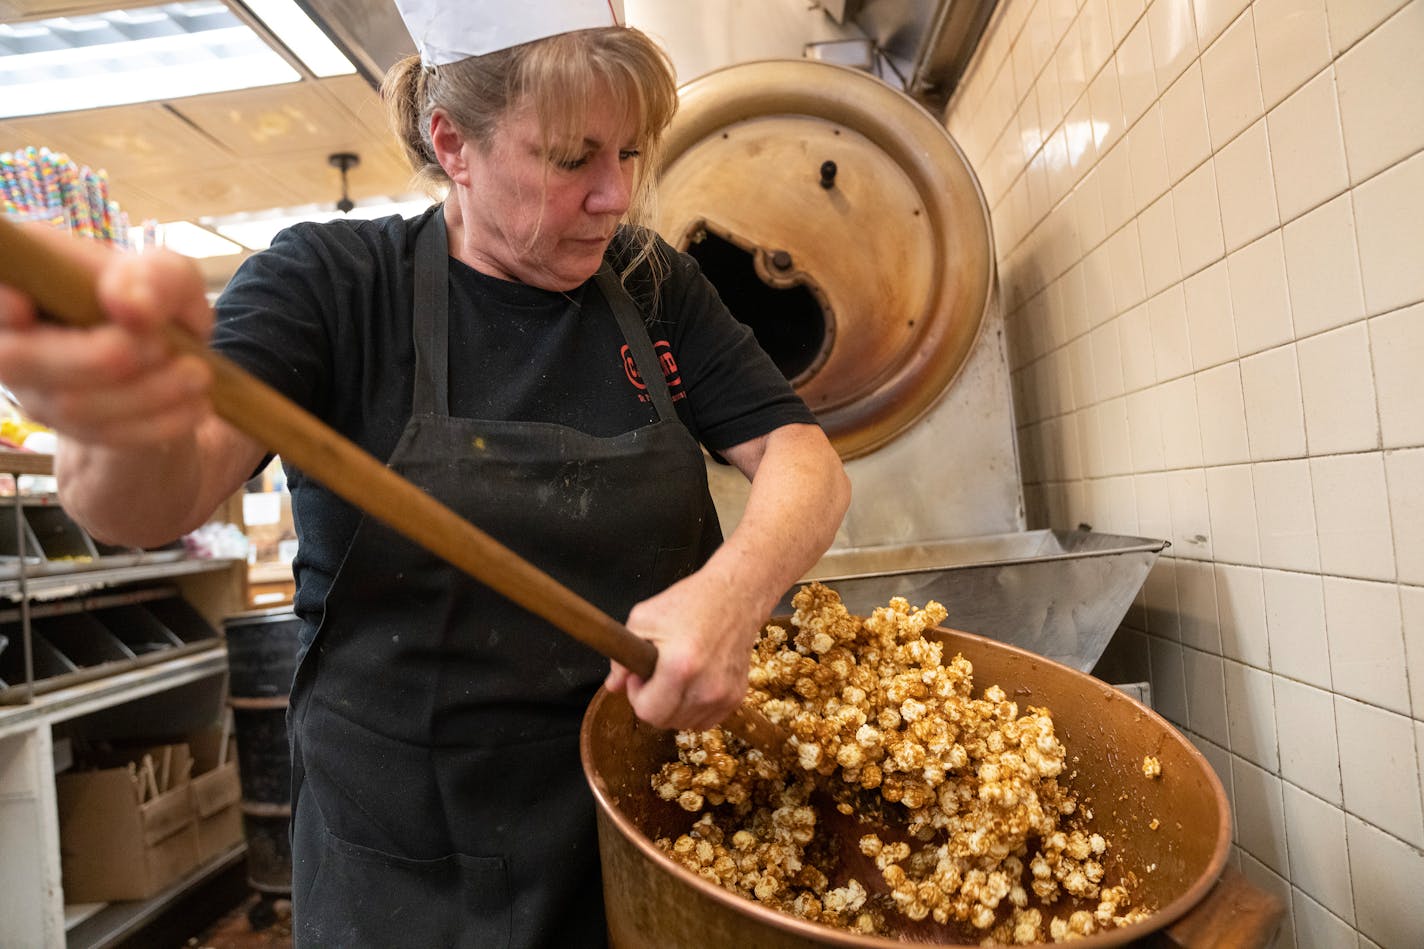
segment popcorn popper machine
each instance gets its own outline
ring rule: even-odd
[[[984,197],[968,161],[942,125],[909,98],[864,72],[808,61],[771,61],[728,67],[687,83],[667,147],[659,194],[659,230],[670,242],[694,255],[733,312],[746,322],[822,423],[844,459],[853,485],[852,505],[832,550],[807,576],[833,585],[853,611],[865,612],[894,595],[937,599],[949,609],[949,625],[1027,648],[1083,671],[1093,668],[1166,542],[1085,531],[1027,531],[1015,439],[1009,367],[997,298],[992,230]],[[709,478],[724,528],[730,528],[744,509],[747,486],[737,473],[709,462]]]

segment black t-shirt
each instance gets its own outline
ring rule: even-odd
[[[436,207],[420,217],[299,224],[278,234],[271,248],[245,261],[218,301],[214,347],[381,460],[389,458],[411,414],[414,361],[412,330],[415,233]],[[569,293],[546,291],[482,274],[452,258],[449,263],[450,412],[459,417],[557,423],[602,437],[620,434],[656,422],[656,409],[625,368],[623,334],[593,280]],[[756,438],[788,423],[815,423],[814,417],[756,342],[750,330],[731,316],[693,259],[657,241],[667,274],[654,288],[646,262],[625,283],[643,315],[680,418],[700,443],[715,453]],[[357,511],[289,468],[300,547],[298,613],[318,610],[360,520]],[[607,258],[620,273],[631,233],[625,228],[614,241]]]

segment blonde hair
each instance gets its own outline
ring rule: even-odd
[[[624,27],[610,27],[559,34],[515,47],[435,67],[424,67],[416,55],[398,62],[388,71],[381,89],[394,130],[420,182],[433,193],[448,188],[450,181],[437,161],[429,133],[430,115],[441,109],[461,133],[476,143],[489,144],[501,120],[513,109],[528,105],[538,117],[545,145],[552,155],[568,142],[580,142],[594,94],[609,92],[614,110],[635,120],[637,149],[641,152],[626,220],[634,224],[649,224],[653,212],[654,180],[663,135],[677,108],[677,94],[673,68],[667,54],[640,30]],[[636,228],[636,247],[621,274],[625,277],[646,259],[658,276],[665,265],[654,252],[656,237],[648,228]]]

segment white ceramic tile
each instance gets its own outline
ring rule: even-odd
[[[1266,123],[1264,119],[1256,122],[1217,152],[1214,159],[1225,244],[1228,251],[1234,250],[1278,227],[1280,220],[1276,205],[1275,192],[1267,140]]]
[[[1252,460],[1261,461],[1303,456],[1306,448],[1303,407],[1294,345],[1286,345],[1241,360],[1242,379]]]
[[[1219,563],[1215,566],[1218,610],[1224,656],[1263,670],[1271,669],[1266,621],[1263,576],[1261,568]],[[1250,518],[1254,522],[1254,507]],[[1220,536],[1215,540],[1219,547]]]
[[[1277,772],[1279,765],[1275,716],[1275,703],[1271,673],[1227,659],[1223,666],[1226,691],[1227,717],[1231,752],[1270,772]]]
[[[1208,158],[1212,152],[1206,112],[1200,64],[1195,61],[1167,90],[1161,99],[1163,130],[1170,180],[1174,185]]]
[[[1136,494],[1139,528],[1146,538],[1166,540],[1172,536],[1169,485],[1167,475],[1158,473],[1139,476],[1136,480]],[[1173,561],[1168,560],[1162,569],[1153,568],[1144,584],[1144,593],[1150,587],[1153,593],[1149,606],[1152,611],[1164,610],[1171,621],[1170,628],[1173,639],[1179,637],[1179,621],[1177,610]],[[1151,621],[1147,631],[1166,636],[1166,628]],[[1164,580],[1170,580],[1165,591],[1154,585]]]
[[[1092,358],[1091,335],[1083,335],[1072,341],[1067,347],[1067,365],[1072,377],[1073,408],[1082,408],[1093,404],[1096,400],[1095,373]]]
[[[1221,783],[1229,802],[1233,798],[1231,756],[1229,751],[1197,734],[1187,733],[1186,736],[1190,742],[1203,756]]]
[[[1036,65],[1033,59],[1031,43],[1016,41],[1012,48],[1010,59],[1015,91],[1015,101],[1021,107],[1025,101],[1032,102],[1032,90],[1036,72]]]
[[[1399,582],[1424,586],[1424,532],[1420,529],[1424,524],[1424,448],[1406,451],[1392,452],[1385,454],[1386,479],[1388,484],[1390,519],[1393,527],[1396,564]],[[1424,666],[1420,666],[1420,684],[1424,687]]]
[[[1185,177],[1174,188],[1172,194],[1178,229],[1178,242],[1183,274],[1190,275],[1221,258],[1224,252],[1224,240],[1221,214],[1218,203],[1218,193],[1213,162],[1207,161]]]
[[[1095,406],[1092,410],[1099,413],[1098,425],[1101,441],[1102,473],[1107,476],[1129,475],[1132,470],[1127,413],[1125,400],[1119,396]],[[1111,533],[1132,535],[1135,531],[1135,522],[1130,530],[1126,524],[1118,524],[1118,529],[1102,528]]]
[[[1131,457],[1133,471],[1139,473],[1159,471],[1164,467],[1164,460],[1160,420],[1157,407],[1157,396],[1155,390],[1139,390],[1126,397]]]
[[[1146,297],[1143,272],[1142,249],[1136,220],[1131,220],[1121,229],[1109,237],[1106,243],[1113,283],[1113,293],[1117,312],[1123,312],[1143,301]]]
[[[1361,949],[1358,935],[1349,923],[1333,913],[1298,889],[1293,889],[1290,909],[1296,930],[1295,949]],[[1348,876],[1339,870],[1348,863],[1342,863],[1333,868],[1337,878],[1348,885]],[[1292,839],[1292,849],[1296,845]]]
[[[1424,723],[1424,587],[1406,586],[1400,588],[1401,605],[1405,644],[1410,683],[1412,714],[1420,723]],[[1421,751],[1421,762],[1424,762],[1424,747]]]
[[[1182,653],[1183,646],[1151,635],[1149,642],[1152,697],[1154,710],[1179,726],[1185,727],[1187,723],[1187,707]]]
[[[1192,363],[1192,368],[1199,371],[1238,358],[1238,350],[1227,265],[1227,261],[1221,261],[1189,277],[1184,283],[1184,290]],[[1285,296],[1282,277],[1282,299]]]
[[[1257,515],[1260,532],[1262,566],[1285,570],[1319,571],[1319,553],[1309,464],[1302,459],[1253,465]]]
[[[1393,584],[1324,577],[1325,608],[1330,645],[1333,688],[1337,694],[1357,699],[1399,713],[1408,713],[1410,705],[1406,674],[1402,621],[1397,587]]]
[[[1286,873],[1288,869],[1286,848],[1284,806],[1280,779],[1259,767],[1234,755],[1232,761],[1233,788],[1237,827],[1237,842],[1246,852],[1260,860],[1277,873]]]
[[[1253,483],[1249,465],[1206,468],[1206,476],[1212,533],[1213,552],[1218,561],[1237,564],[1260,564],[1260,552]],[[1246,658],[1228,651],[1235,658]]]
[[[1424,388],[1419,383],[1424,377],[1424,304],[1411,307],[1371,319],[1369,323],[1371,350],[1383,445],[1388,449],[1424,444]]]
[[[1124,390],[1123,361],[1118,336],[1118,321],[1114,320],[1093,330],[1088,337],[1092,353],[1092,363],[1094,368],[1096,397],[1099,401],[1119,397]]]
[[[1089,98],[1085,94],[1081,94],[1070,106],[1065,122],[1072,176],[1075,181],[1081,181],[1098,159],[1099,154],[1093,133]],[[1100,229],[1098,239],[1102,238]]]
[[[1404,6],[1410,0],[1327,0],[1326,4],[1332,49],[1338,57],[1385,20],[1395,11]]]
[[[1327,65],[1331,58],[1325,0],[1255,0],[1253,6],[1259,57],[1262,93],[1267,108],[1273,107]]]
[[[1094,76],[1111,57],[1114,47],[1111,24],[1108,11],[1107,0],[1085,0],[1079,14],[1079,31],[1086,74],[1090,77]]]
[[[1355,211],[1366,302],[1370,313],[1381,313],[1424,299],[1424,268],[1420,262],[1420,248],[1424,246],[1424,153],[1420,153],[1359,186],[1354,193]]]
[[[1126,392],[1136,392],[1155,384],[1156,376],[1150,324],[1145,303],[1132,308],[1117,319],[1122,362],[1123,385]]]
[[[1328,641],[1326,632],[1322,581],[1318,575],[1264,569],[1262,576],[1265,599],[1267,631],[1271,653],[1271,667],[1274,672],[1325,689],[1331,688]]]
[[[1393,581],[1396,577],[1393,537],[1383,460],[1379,452],[1310,458],[1319,538],[1322,573],[1378,580]]]
[[[1412,847],[1356,818],[1347,815],[1346,826],[1356,910],[1356,924],[1360,931],[1382,947],[1417,947],[1419,934],[1424,931],[1424,900],[1419,900],[1419,881],[1424,878],[1424,853],[1416,846]]]
[[[1081,474],[1086,478],[1105,477],[1106,472],[1103,466],[1102,438],[1099,426],[1100,418],[1093,406],[1074,412],[1072,417],[1076,425],[1083,469]]]
[[[1406,6],[1336,61],[1336,74],[1345,145],[1352,182],[1356,184],[1424,148],[1424,69],[1420,68],[1421,39],[1424,35],[1424,4],[1414,3]]]
[[[1251,460],[1248,440],[1239,364],[1229,363],[1200,373],[1196,377],[1196,392],[1200,426],[1203,464],[1208,466],[1238,464]]]
[[[1096,326],[1112,318],[1118,312],[1115,307],[1112,292],[1112,277],[1107,248],[1103,243],[1083,258],[1083,273],[1089,326]]]
[[[1241,355],[1245,356],[1287,343],[1294,338],[1294,333],[1283,243],[1280,233],[1274,231],[1230,255],[1226,261],[1229,278],[1229,288],[1235,319],[1235,336]]]
[[[1135,216],[1136,208],[1131,185],[1130,153],[1124,141],[1119,143],[1103,154],[1097,167],[1101,189],[1103,216],[1107,235],[1112,235]]]
[[[1072,107],[1087,89],[1088,76],[1084,68],[1081,43],[1076,34],[1076,27],[1067,33],[1060,43],[1054,57],[1054,68],[1056,72],[1063,102],[1070,113]]]
[[[1333,697],[1328,691],[1278,676],[1274,684],[1281,774],[1286,780],[1339,807],[1343,802]]]
[[[1313,455],[1329,453],[1373,450],[1380,447],[1379,426],[1367,328],[1363,321],[1302,340],[1296,345],[1305,414],[1308,451]]]
[[[1347,920],[1354,919],[1353,903],[1348,874],[1340,872],[1348,863],[1344,812],[1339,808],[1287,782],[1283,786],[1284,808],[1289,848],[1290,877],[1293,883],[1329,911]]]
[[[1062,287],[1061,300],[1065,324],[1065,338],[1071,340],[1087,332],[1090,326],[1083,264],[1081,262],[1068,269],[1060,279]]]
[[[1140,19],[1117,50],[1114,60],[1118,76],[1121,102],[1127,127],[1131,127],[1157,98],[1156,73],[1147,20]]]
[[[1146,5],[1146,0],[1109,0],[1108,6],[1113,38],[1115,45],[1121,45],[1129,35],[1131,30],[1138,24]]]
[[[1300,217],[1282,229],[1287,271],[1295,329],[1299,338],[1357,320],[1366,312],[1355,237],[1355,225],[1351,196],[1347,193]]]
[[[1130,130],[1126,138],[1133,188],[1135,206],[1141,211],[1165,193],[1170,185],[1167,159],[1162,128],[1162,110],[1160,104],[1154,104]]]
[[[1115,68],[1110,64],[1098,73],[1089,83],[1088,96],[1094,131],[1100,152],[1104,152],[1117,145],[1126,129],[1123,114],[1119,82]]]
[[[1204,48],[1210,45],[1237,17],[1241,12],[1249,6],[1249,0],[1193,0],[1196,30],[1200,45]]]
[[[1201,64],[1211,142],[1214,150],[1219,149],[1262,116],[1265,111],[1261,94],[1253,18],[1249,12],[1234,21],[1202,54]]]
[[[1159,387],[1158,409],[1161,422],[1165,467],[1170,469],[1197,468],[1202,464],[1201,431],[1196,399],[1195,380],[1187,376],[1165,383]]]
[[[1046,154],[1041,150],[1033,155],[1025,172],[1025,179],[1028,190],[1030,221],[1036,226],[1051,208]]]
[[[1180,616],[1180,633],[1183,644],[1214,654],[1221,654],[1221,641],[1217,605],[1215,571],[1211,564],[1198,560],[1179,559],[1176,572],[1177,591]],[[1181,473],[1174,473],[1171,477],[1174,485]],[[1177,499],[1174,492],[1174,506]]]
[[[1033,92],[1042,126],[1046,130],[1052,130],[1059,126],[1067,109],[1061,98],[1061,89],[1055,69],[1042,71],[1035,83]]]
[[[1157,70],[1156,81],[1158,90],[1166,90],[1197,57],[1196,33],[1190,0],[1154,0],[1146,13],[1151,40],[1153,59]]]
[[[1147,295],[1155,295],[1181,279],[1181,265],[1177,242],[1177,231],[1171,193],[1165,193],[1139,216],[1136,222],[1138,236],[1141,243],[1140,254],[1144,290]]]
[[[1164,382],[1185,377],[1191,370],[1191,357],[1187,323],[1185,293],[1179,284],[1147,300],[1147,313],[1153,343],[1154,363],[1157,382]]]
[[[1228,739],[1222,658],[1185,646],[1182,651],[1189,727],[1193,731],[1222,746],[1227,746]]]
[[[1279,212],[1282,221],[1292,221],[1301,214],[1342,193],[1350,185],[1335,89],[1334,71],[1332,67],[1322,71],[1270,112],[1267,117],[1268,136]]]
[[[1416,847],[1424,847],[1424,815],[1421,811],[1416,754],[1412,723],[1407,717],[1337,695],[1335,701],[1345,808],[1350,813],[1398,837]]]

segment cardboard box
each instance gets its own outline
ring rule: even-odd
[[[194,772],[190,785],[193,809],[197,823],[198,846],[200,862],[209,860],[225,852],[244,839],[241,809],[241,791],[234,740],[229,736],[227,754],[220,755],[221,735],[215,730],[193,736],[190,741],[194,764]]]
[[[148,899],[192,869],[199,863],[198,833],[191,792],[186,776],[158,796],[150,796],[126,766],[60,775],[56,778],[64,896],[67,903]]]

